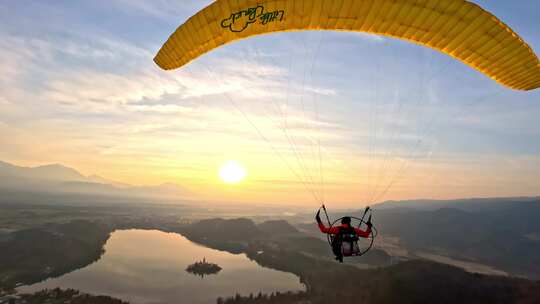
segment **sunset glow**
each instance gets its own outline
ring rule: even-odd
[[[449,56],[418,45],[386,37],[358,33],[334,32],[292,32],[259,36],[225,45],[174,71],[161,71],[152,59],[177,25],[214,1],[187,0],[173,3],[166,1],[113,1],[109,4],[85,5],[83,10],[78,2],[45,3],[36,0],[31,11],[18,1],[8,1],[1,5],[3,25],[0,29],[0,90],[0,160],[22,166],[35,166],[58,163],[75,169],[85,176],[96,175],[121,184],[148,186],[175,184],[186,190],[191,200],[296,204],[312,207],[326,201],[341,207],[353,207],[378,201],[423,198],[449,199],[463,197],[536,196],[540,187],[540,90],[525,92],[511,91]],[[538,52],[540,41],[535,30],[540,26],[533,9],[513,10],[509,1],[477,1],[513,27]],[[230,156],[239,162],[224,164]]]
[[[241,164],[236,161],[231,160],[222,165],[219,171],[219,175],[222,180],[226,183],[231,184],[236,184],[242,181],[246,177],[247,173],[245,169]]]

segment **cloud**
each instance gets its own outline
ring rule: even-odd
[[[229,139],[237,135],[237,141],[255,147],[261,153],[274,154],[258,135],[259,131],[270,141],[272,146],[287,158],[295,171],[302,172],[302,167],[295,158],[299,158],[310,163],[319,155],[312,150],[318,146],[318,141],[323,140],[325,157],[333,159],[332,153],[349,155],[347,133],[342,124],[325,119],[323,113],[315,113],[312,103],[314,96],[336,97],[339,93],[334,89],[312,86],[292,77],[284,67],[274,65],[254,56],[242,58],[234,57],[211,57],[194,64],[181,71],[165,72],[157,69],[149,59],[152,55],[147,51],[129,44],[100,37],[89,43],[80,43],[69,40],[64,48],[59,40],[53,45],[40,41],[47,59],[37,63],[37,70],[46,75],[41,91],[35,100],[50,104],[54,103],[67,114],[61,117],[65,122],[56,122],[54,130],[49,119],[49,137],[53,137],[64,128],[70,129],[70,125],[79,124],[78,133],[97,134],[92,138],[77,140],[79,146],[100,146],[98,154],[110,157],[126,157],[133,154],[148,160],[176,153],[176,144],[165,138],[173,136],[178,140],[185,138],[185,143],[189,143],[191,134],[199,134],[203,137],[211,138],[218,133]],[[103,131],[80,120],[82,116],[70,117],[74,113],[83,113],[87,115],[94,113],[112,114],[125,123],[120,128],[117,121],[108,122],[106,126],[112,130],[107,136],[103,136]],[[48,73],[39,65],[51,65],[56,62],[57,54],[71,58],[77,63],[59,73],[53,72]],[[107,69],[95,68],[94,61],[110,63],[122,62],[117,69]],[[246,121],[238,110],[244,111],[255,124],[258,131]],[[213,143],[193,145],[192,150],[217,144],[215,139]],[[140,145],[150,138],[157,145],[150,147]],[[74,135],[69,133],[63,135],[64,140]],[[229,75],[225,79],[217,75]]]
[[[383,43],[389,39],[382,35],[379,35],[365,32],[347,31],[342,31],[344,32],[339,32],[339,34],[335,36],[336,37],[332,39],[337,39],[346,43],[353,43],[357,44],[359,39],[363,41],[378,44]]]
[[[181,2],[169,0],[155,0],[151,1],[141,0],[116,0],[112,1],[109,1],[119,9],[123,11],[128,11],[135,12],[165,20],[170,19],[176,19],[180,16],[183,16],[187,14],[192,14],[197,11],[210,4],[212,0],[184,0]]]
[[[443,86],[435,81],[422,82],[422,73],[416,53],[407,49],[397,59],[392,39],[363,33],[294,33],[249,39],[217,49],[179,70],[166,72],[155,66],[152,59],[161,42],[177,25],[210,2],[210,0],[168,1],[114,0],[81,15],[76,6],[53,7],[55,18],[49,23],[33,23],[32,15],[24,16],[25,24],[20,31],[17,12],[11,25],[0,29],[0,90],[0,131],[1,157],[47,162],[60,162],[115,179],[138,183],[186,180],[208,183],[214,161],[231,156],[252,160],[258,170],[265,171],[256,180],[296,180],[273,150],[278,150],[296,171],[316,175],[319,140],[329,185],[365,184],[366,167],[378,168],[385,156],[394,172],[411,157],[409,153],[421,139],[419,163],[430,157],[440,168],[440,177],[447,171],[454,177],[462,175],[459,170],[473,167],[484,175],[489,175],[489,166],[474,164],[490,149],[495,155],[490,161],[502,163],[503,169],[491,169],[508,182],[511,176],[531,189],[538,174],[536,143],[540,130],[535,120],[539,113],[535,95],[502,94],[495,100],[471,106],[468,98],[490,92],[492,87],[476,88],[476,82],[466,88]],[[178,172],[189,167],[199,176],[182,175]],[[438,147],[447,153],[438,158],[432,147],[441,142]],[[377,58],[381,67],[377,74],[371,58]],[[505,157],[501,156],[505,146],[515,147]],[[325,44],[317,58],[317,43],[322,40]],[[517,176],[521,167],[529,182]],[[441,70],[427,66],[427,74]],[[289,184],[299,192],[299,181]],[[49,15],[45,5],[39,15]],[[104,16],[105,8],[114,18]],[[385,83],[386,87],[377,87],[376,82]],[[298,157],[306,162],[304,169]],[[522,143],[511,139],[523,138]],[[378,47],[383,42],[388,48]],[[478,174],[475,183],[483,177]]]

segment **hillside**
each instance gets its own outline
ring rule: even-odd
[[[103,247],[108,238],[111,231],[105,226],[83,220],[78,220],[63,224],[48,224],[38,227],[20,230],[4,235],[0,240],[0,281],[4,287],[10,288],[19,283],[29,284],[36,283],[50,277],[54,277],[84,266],[100,258],[103,252]]]
[[[289,238],[267,238],[259,236],[245,239],[245,244],[236,248],[234,252],[244,252],[252,259],[264,266],[297,274],[308,287],[307,294],[283,294],[278,296],[256,297],[238,297],[222,300],[226,303],[273,303],[270,299],[279,299],[280,303],[310,303],[314,304],[351,303],[377,304],[390,303],[472,303],[492,303],[496,304],[523,303],[537,303],[540,299],[540,283],[521,279],[473,274],[456,267],[425,260],[415,260],[399,263],[393,266],[363,270],[347,264],[341,265],[324,255],[320,256],[321,251],[310,247],[309,243],[302,243],[295,247]],[[253,227],[249,220],[239,219],[234,221],[206,220],[192,225],[198,233],[207,235],[203,243],[216,249],[227,250],[227,246],[223,246],[227,235],[235,235],[240,226]],[[215,222],[221,229],[221,234],[217,235],[219,243],[214,242],[215,225],[207,225]],[[312,246],[316,244],[317,239],[313,239]],[[205,234],[205,226],[209,228]],[[187,238],[193,238],[188,233]]]
[[[271,221],[266,221],[257,225],[258,229],[266,233],[271,234],[292,234],[300,232],[293,226],[286,221],[284,220],[269,220]]]
[[[412,208],[407,201],[402,204],[394,203],[394,207],[376,211],[376,222],[379,229],[385,236],[398,237],[401,245],[413,252],[429,252],[467,261],[491,265],[515,275],[524,276],[540,280],[540,200],[535,199],[521,200],[510,199],[506,200],[498,199],[490,204],[486,200],[480,201],[467,201],[445,202],[445,207],[437,209]]]

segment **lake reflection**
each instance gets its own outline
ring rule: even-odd
[[[295,275],[262,267],[250,260],[243,254],[238,255],[211,249],[195,244],[179,234],[140,230],[115,231],[105,245],[106,252],[100,260],[91,265],[60,277],[29,286],[22,287],[17,290],[22,293],[32,292],[46,288],[74,288],[90,294],[108,295],[135,303],[215,303],[218,297],[232,296],[238,293],[246,295],[259,292],[268,293],[276,291],[303,290],[303,286]],[[218,274],[201,277],[190,274],[185,271],[186,267],[204,257],[212,263],[216,263],[223,268]]]

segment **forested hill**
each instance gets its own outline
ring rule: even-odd
[[[424,260],[414,260],[387,267],[363,270],[351,265],[341,265],[326,256],[317,257],[318,251],[305,245],[295,246],[300,240],[307,241],[302,237],[294,233],[275,238],[261,232],[255,223],[247,219],[226,220],[219,219],[202,221],[191,226],[186,235],[191,238],[189,231],[196,231],[197,235],[206,245],[219,249],[243,252],[263,266],[294,273],[298,275],[308,288],[305,294],[283,294],[263,297],[251,296],[221,299],[221,303],[311,303],[315,304],[350,303],[378,304],[387,303],[495,303],[540,303],[540,282],[506,277],[491,276],[469,273],[457,267]],[[248,227],[253,234],[239,242],[238,231]],[[226,240],[228,235],[234,236],[229,241]],[[220,232],[215,234],[218,227]],[[317,245],[313,242],[310,246]]]
[[[88,220],[64,220],[60,216],[68,210],[55,208],[42,211],[42,219],[37,212],[32,214],[32,223],[36,223],[45,220],[58,222],[37,225],[28,223],[26,228],[15,228],[12,222],[15,214],[25,217],[29,215],[27,208],[13,213],[3,224],[12,230],[0,234],[0,244],[4,251],[0,267],[0,282],[8,289],[19,282],[27,284],[67,272],[90,263],[99,257],[110,231],[117,229],[158,229],[172,233],[177,232],[194,241],[216,249],[245,254],[251,259],[263,266],[296,274],[306,286],[306,292],[298,294],[287,294],[246,297],[239,296],[232,299],[221,299],[221,303],[278,303],[315,304],[352,303],[375,304],[398,303],[482,303],[527,304],[540,303],[540,282],[523,279],[473,274],[456,267],[423,260],[413,260],[386,267],[377,267],[370,269],[360,269],[353,259],[347,260],[345,265],[335,262],[326,242],[297,231],[282,221],[272,221],[257,224],[249,219],[209,219],[196,222],[179,222],[177,217],[144,215],[136,217],[131,209],[128,216],[98,214],[77,208],[69,209],[71,217],[89,217]],[[387,265],[388,256],[374,250],[360,260],[373,265]],[[464,216],[461,211],[445,209],[437,211],[421,211],[442,213],[453,221]],[[440,229],[432,226],[432,230]]]
[[[376,215],[377,225],[384,234],[398,237],[402,245],[413,251],[436,251],[444,255],[461,260],[477,262],[499,268],[512,274],[525,276],[536,279],[540,279],[540,200],[517,201],[513,200],[507,201],[498,200],[490,203],[485,201],[465,203],[461,201],[452,203],[446,203],[445,207],[433,210],[427,210],[423,208],[414,208],[407,205],[395,204],[395,208],[377,210]]]

